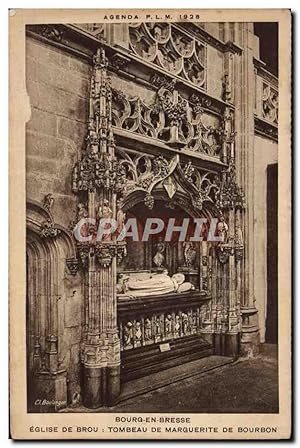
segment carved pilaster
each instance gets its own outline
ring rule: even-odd
[[[223,86],[223,100],[226,101],[233,103],[234,101],[234,81],[235,83],[234,74],[234,53],[230,51],[227,51],[224,55],[224,65]]]
[[[124,185],[124,170],[115,157],[115,148],[112,130],[111,106],[112,96],[110,81],[108,74],[108,62],[103,49],[100,48],[94,58],[94,66],[91,81],[87,147],[80,161],[76,164],[73,174],[73,191],[80,194],[81,201],[78,207],[78,218],[89,218],[90,223],[85,224],[85,233],[90,238],[86,241],[78,241],[78,256],[85,274],[85,300],[86,306],[85,327],[85,335],[81,349],[81,361],[83,365],[83,390],[84,404],[88,407],[94,408],[113,403],[119,394],[120,390],[120,345],[117,327],[117,315],[116,292],[117,275],[116,268],[117,261],[125,252],[124,244],[119,247],[114,235],[104,235],[102,240],[98,241],[96,230],[101,219],[111,218],[116,219],[116,199]]]
[[[254,209],[255,205],[254,196],[255,169],[254,166],[254,116],[253,112],[255,104],[255,93],[257,86],[255,86],[255,75],[253,63],[253,24],[247,23],[243,23],[242,28],[241,36],[244,50],[240,57],[241,63],[237,65],[236,71],[235,96],[235,103],[240,113],[236,115],[235,124],[237,133],[236,140],[236,175],[238,183],[243,187],[247,200],[244,213],[240,217],[240,222],[239,226],[243,234],[244,242],[244,253],[237,249],[236,254],[237,268],[240,272],[241,282],[240,288],[241,300],[242,326],[242,345],[241,349],[244,354],[255,352],[259,339],[259,330],[257,324],[257,312],[255,304],[254,283],[254,265],[255,261],[254,244]]]

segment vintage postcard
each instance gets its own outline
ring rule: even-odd
[[[291,438],[291,18],[289,9],[217,10],[15,10],[9,10],[10,34],[10,392],[11,438],[18,439],[287,439]]]

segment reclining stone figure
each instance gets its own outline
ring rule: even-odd
[[[187,292],[195,289],[193,284],[189,282],[185,282],[185,276],[181,273],[177,273],[171,276],[167,275],[169,271],[165,270],[161,273],[135,273],[131,275],[121,274],[117,285],[117,290],[118,296],[137,297],[161,295],[175,292],[180,293]]]

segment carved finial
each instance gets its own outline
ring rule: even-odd
[[[103,68],[106,68],[108,65],[108,60],[105,55],[105,51],[103,47],[102,47],[98,49],[96,54],[93,59],[95,67],[99,66]]]
[[[46,210],[50,212],[52,211],[52,209],[54,202],[54,198],[52,194],[51,193],[47,193],[49,194],[45,195],[43,205]]]

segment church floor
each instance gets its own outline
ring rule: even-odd
[[[215,370],[210,371],[198,376],[194,376],[130,399],[120,403],[109,410],[117,412],[165,412],[232,413],[278,413],[278,374],[277,351],[271,346],[265,346],[258,358],[247,359],[228,364]]]
[[[124,386],[123,397],[124,401],[113,407],[100,409],[91,411],[84,408],[70,409],[64,412],[159,412],[222,413],[278,413],[278,376],[277,347],[265,344],[262,348],[261,353],[258,357],[250,359],[241,359],[235,362],[225,358],[222,365],[215,369],[216,357],[205,358],[199,361],[207,365],[210,361],[212,369],[206,369],[205,373],[195,374],[195,364],[189,363],[178,367],[185,370],[186,378],[179,380],[180,371],[178,370],[178,381],[141,394],[143,382],[146,388],[149,383],[149,377],[137,380],[129,386]],[[154,374],[151,383],[156,382],[157,386],[170,371],[165,371],[158,374]],[[136,396],[126,399],[132,392],[134,387],[141,393]]]

